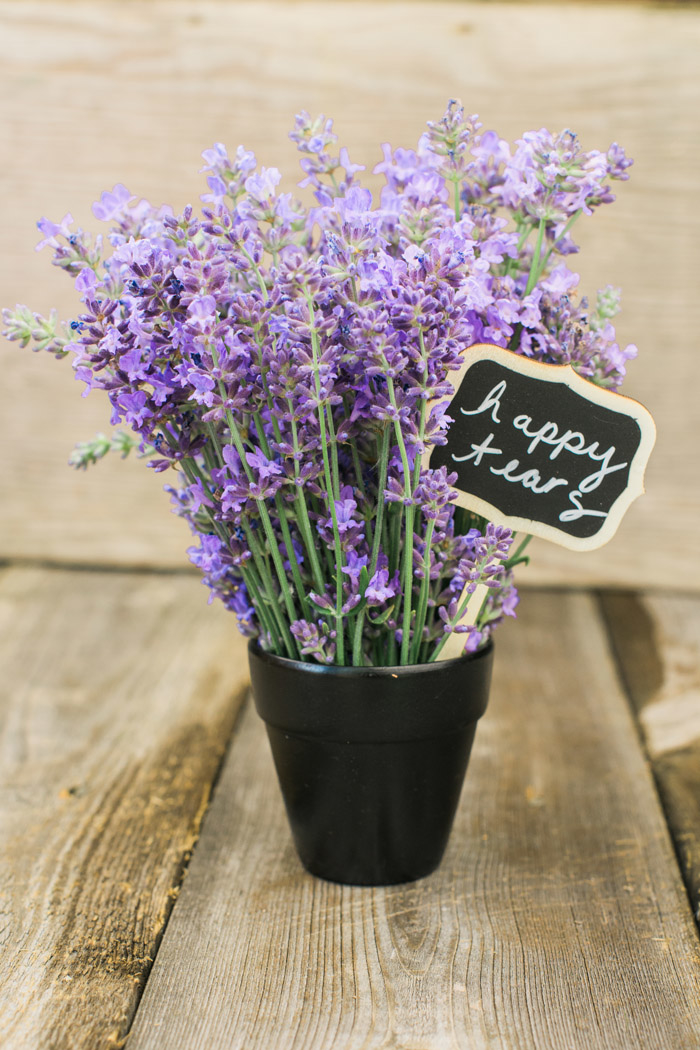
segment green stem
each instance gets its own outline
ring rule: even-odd
[[[580,209],[570,218],[559,237],[554,242],[545,255],[542,266],[542,271],[544,271],[553,252],[556,241],[561,239],[567,234],[574,224],[583,213],[583,209]]]
[[[275,495],[275,505],[279,520],[290,569],[301,607],[302,615],[307,621],[311,619],[311,613],[296,554],[293,545],[291,533],[287,519],[284,502],[278,491]]]
[[[400,561],[400,529],[403,516],[403,508],[393,503],[387,510],[389,540],[388,546],[389,556],[389,574],[391,578],[399,567]]]
[[[348,438],[347,442],[350,446],[353,463],[357,481],[357,487],[363,497],[366,497],[366,490],[362,476],[362,468],[356,443],[353,439]],[[347,396],[343,396],[343,405],[346,419],[351,416],[351,409],[349,405]]]
[[[434,604],[428,607],[425,626],[428,632],[428,638],[421,641],[420,652],[418,663],[423,663],[427,662],[431,642],[429,637],[435,624],[436,614],[436,601],[441,589],[442,577],[436,581],[431,581],[432,587],[432,591],[429,590],[428,603],[432,596]]]
[[[374,575],[378,562],[384,521],[385,505],[384,493],[386,486],[388,471],[389,428],[385,427],[382,434],[379,456],[379,471],[377,495],[377,514],[374,541],[372,549],[369,573],[370,578]]]
[[[423,397],[420,404],[418,441],[422,448],[425,437],[425,430],[427,411],[427,401]],[[422,464],[422,453],[416,452],[413,474],[413,488],[417,487],[420,479],[420,475]],[[427,360],[427,354],[424,339],[424,331],[419,327],[418,334],[422,360],[424,364]]]
[[[385,427],[383,431],[379,456],[379,473],[377,495],[377,516],[375,524],[374,538],[368,572],[370,580],[375,574],[379,556],[382,533],[384,512],[384,493],[388,471],[389,427]],[[354,666],[359,666],[361,662],[362,642],[362,633],[366,606],[363,605],[359,612],[355,623],[352,662]]]
[[[318,412],[321,448],[327,494],[330,509],[334,541],[336,598],[336,661],[340,666],[345,664],[344,643],[344,630],[342,610],[342,575],[343,555],[335,505],[332,473],[329,457],[324,406],[319,403]],[[314,367],[315,390],[320,402],[319,352],[320,348],[315,323],[315,314],[311,296],[307,293],[306,297],[309,313],[311,342]]]
[[[211,441],[216,453],[218,460],[219,468],[223,467],[224,463],[221,444],[218,436],[212,422],[207,422],[206,427]]]
[[[338,460],[337,443],[332,411],[332,406],[328,405],[326,414],[327,418],[327,423],[331,453],[331,465],[333,484],[333,494],[335,499],[340,499],[339,464]]]
[[[452,627],[458,624],[466,612],[473,592],[468,594],[459,608],[457,613],[450,623]],[[446,631],[427,662],[435,662],[452,632]]]
[[[296,556],[282,498],[278,490],[275,494],[274,499],[288,561],[301,607],[304,620],[310,620],[310,611],[304,586],[302,581]],[[271,451],[265,436],[261,417],[259,413],[254,413],[254,420],[258,438],[265,456],[270,459]],[[280,435],[277,440],[282,440]]]
[[[241,575],[252,597],[260,620],[268,634],[272,637],[275,644],[279,646],[281,640],[274,621],[270,619],[266,605],[276,601],[273,588],[270,592],[271,596],[270,602],[266,601],[254,577],[254,569],[249,566],[241,566]],[[183,470],[190,481],[194,481],[198,477],[204,485],[208,481],[195,459],[187,457],[181,461]],[[204,509],[212,526],[222,542],[227,546],[229,538],[225,528],[222,523],[217,521],[210,509],[205,505]],[[212,428],[212,437],[216,445],[219,443]],[[253,556],[253,566],[257,564],[255,554],[252,550]],[[219,449],[218,454],[220,463],[224,463]]]
[[[513,267],[520,258],[520,254],[530,234],[531,227],[528,225],[521,231],[519,224],[516,232],[520,233],[520,235],[516,251],[517,255],[516,260],[509,256],[506,261],[504,275],[509,276]]]
[[[366,502],[366,489],[362,477],[362,467],[356,443],[353,439],[348,439],[347,443],[351,446],[350,447],[356,481],[356,485],[364,501]],[[367,542],[371,545],[373,541],[373,524],[369,517],[364,520],[366,520],[366,528]],[[346,418],[349,418],[350,414],[347,397],[343,397],[343,401]]]
[[[504,568],[506,571],[518,564],[529,559],[522,557],[522,553],[531,541],[534,536],[527,534],[520,543],[514,554],[509,557],[504,563]]]
[[[267,507],[263,499],[256,499],[256,506],[258,510],[272,558],[286,610],[290,623],[298,619],[291,592],[275,537]],[[253,482],[253,476],[248,463],[242,439],[230,408],[226,406],[225,413],[230,435],[231,441],[237,452],[248,481]],[[225,405],[227,398],[226,391],[223,381],[219,379],[218,384],[220,396]],[[210,347],[215,367],[219,367],[218,353],[214,344]],[[291,641],[292,637],[287,627],[287,634]],[[292,646],[296,648],[293,641]]]
[[[305,589],[299,568],[285,511],[284,502],[279,492],[276,492],[274,499],[288,561],[304,619],[311,620],[311,613]],[[261,372],[262,383],[266,398],[276,441],[280,443],[282,439],[281,431],[274,409],[273,401],[266,380],[266,370],[263,363],[262,354],[262,344],[259,338],[257,340],[259,349],[258,362]],[[256,411],[253,415],[257,435],[265,456],[269,459],[272,454],[264,432],[263,422],[260,413]],[[255,334],[260,337],[259,325]],[[295,460],[295,472],[298,466]]]
[[[413,550],[414,506],[411,504],[404,507],[404,539],[402,559],[402,592],[403,610],[401,651],[400,662],[402,666],[408,663],[410,635],[413,570]],[[401,457],[404,476],[404,495],[406,499],[412,499],[411,471],[405,444],[399,420],[397,417],[393,423]],[[398,418],[398,410],[393,379],[388,375],[387,384],[390,401]]]
[[[277,599],[273,586],[269,590],[269,596],[265,594],[262,578],[266,572],[261,573],[262,563],[256,545],[251,546],[249,542],[255,570],[260,576],[259,583],[252,577],[253,569],[247,566],[241,570],[246,586],[250,586],[250,592],[261,621],[277,646],[277,650],[281,651],[284,632],[280,634],[273,613],[271,618],[267,607],[275,608],[278,604]],[[224,462],[220,444],[215,430],[212,424],[208,422],[207,426],[212,443],[216,451],[216,457],[219,467],[223,466]],[[206,508],[212,523],[223,542],[228,543],[228,537],[225,530],[221,524],[217,522],[212,513]],[[195,460],[185,459],[182,464],[190,463],[203,482],[206,480]]]
[[[255,425],[257,437],[258,441],[263,452],[267,459],[271,459],[271,451],[264,431],[264,427],[261,416],[259,411],[253,413],[253,421]]]
[[[533,289],[542,272],[541,257],[542,246],[546,224],[544,218],[540,220],[537,239],[524,296],[527,297]]]
[[[273,615],[267,607],[268,603],[262,590],[262,582],[257,579],[255,568],[246,569],[245,582],[260,620],[277,652],[282,651],[283,641]]]
[[[309,559],[312,577],[317,592],[322,594],[324,590],[324,580],[314,542],[312,529],[302,486],[296,488],[296,505],[298,516],[298,523]]]
[[[242,242],[239,242],[237,246],[249,262],[257,277],[263,295],[267,298],[268,294],[268,289],[264,279],[258,266],[254,259],[244,246]]]
[[[479,630],[481,630],[483,626],[483,617],[488,603],[491,597],[491,592],[489,589],[484,597],[478,612],[474,620],[474,626]]]
[[[418,662],[427,605],[427,585],[425,577],[421,584],[419,599],[419,605],[416,611],[416,618],[410,650],[409,662],[414,664]],[[421,399],[418,440],[422,448],[424,442],[427,411],[427,403],[426,399]],[[422,453],[416,452],[413,474],[413,491],[419,485],[422,463]],[[435,524],[433,519],[428,524],[426,543],[426,554],[429,567],[430,561],[430,547]],[[426,363],[427,357],[423,329],[419,328],[418,333],[422,360]],[[411,578],[413,573],[413,569],[411,565]],[[420,514],[420,511],[416,510],[416,514]],[[414,527],[418,527],[417,520]]]
[[[321,554],[327,573],[327,578],[331,580],[335,580],[334,565],[334,557],[331,547],[326,543],[321,543]],[[317,520],[324,516],[327,511],[327,500],[323,507],[318,497],[310,496],[310,503],[311,510],[317,518]],[[321,589],[324,590],[325,586],[325,580]]]
[[[257,499],[256,504],[260,516],[268,545],[280,586],[285,607],[290,624],[299,618],[294,603],[293,598],[282,560],[277,541],[266,505],[263,499]]]
[[[295,640],[289,629],[289,624],[285,621],[275,594],[272,576],[266,559],[249,524],[243,518],[243,526],[249,548],[252,553],[256,566],[260,572],[263,583],[270,598],[270,608],[276,621],[288,655],[293,659],[300,659]]]
[[[307,621],[311,619],[311,612],[301,575],[285,511],[284,502],[279,492],[276,491],[274,499],[288,561],[303,616]],[[281,431],[274,409],[272,398],[266,382],[266,372],[262,358],[262,344],[258,338],[259,355],[258,363],[261,370],[262,384],[266,397],[276,442],[280,443],[282,439]],[[271,459],[271,451],[265,435],[261,413],[256,411],[253,415],[257,435],[264,454],[267,458]],[[295,460],[295,472],[298,465]],[[259,334],[259,328],[255,331]]]
[[[431,546],[435,525],[435,519],[429,519],[427,527],[425,541],[425,549],[423,561],[423,577],[421,584],[416,614],[411,652],[411,663],[417,663],[421,646],[423,630],[425,623],[430,582]]]
[[[305,546],[315,587],[318,593],[324,593],[324,581],[313,536],[303,485],[295,483],[295,499],[298,517],[298,524]],[[291,421],[294,456],[294,467],[295,481],[299,480],[299,451],[298,432],[291,399],[287,399]]]
[[[194,459],[190,458],[186,458],[181,461],[181,467],[191,485],[194,484],[198,478],[204,484],[208,481]],[[203,505],[202,509],[207,515],[214,530],[219,538],[224,544],[228,545],[228,535],[221,522],[216,521],[209,507]]]
[[[273,586],[270,590],[267,598],[261,589],[262,581],[258,584],[254,577],[252,568],[248,566],[241,566],[241,574],[254,602],[259,617],[268,634],[272,637],[276,645],[281,648],[282,636],[278,632],[274,617],[271,620],[267,606],[277,606],[277,601]],[[183,469],[191,481],[198,477],[204,485],[208,480],[195,460],[190,458],[181,460]],[[223,543],[228,546],[229,537],[225,528],[222,523],[217,521],[210,509],[205,505],[204,509],[208,516],[212,526]],[[253,565],[259,573],[261,567],[259,555],[256,559],[255,549],[251,548],[253,556]],[[217,447],[219,442],[212,427],[211,435]],[[219,447],[217,453],[220,464],[224,464]]]

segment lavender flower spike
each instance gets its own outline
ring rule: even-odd
[[[565,363],[593,382],[616,390],[637,348],[619,345],[613,324],[620,294],[606,286],[592,308],[577,292],[578,276],[566,263],[577,250],[574,225],[613,200],[610,184],[628,179],[631,162],[619,145],[586,151],[572,131],[534,130],[509,144],[454,101],[408,147],[382,145],[383,160],[373,169],[385,183],[375,196],[360,181],[364,167],[340,145],[331,119],[300,112],[290,135],[300,156],[299,196],[280,191],[282,176],[277,167],[258,167],[253,153],[218,142],[203,151],[201,211],[154,208],[118,182],[92,205],[94,218],[109,225],[104,241],[76,228],[71,215],[38,221],[41,243],[75,284],[76,316],[65,325],[22,306],[2,311],[7,338],[72,361],[76,379],[108,401],[112,424],[130,429],[80,444],[70,460],[81,469],[112,451],[136,450],[156,473],[166,473],[173,510],[187,521],[195,540],[187,552],[211,595],[233,612],[244,635],[287,657],[326,664],[388,665],[435,660],[448,635],[460,634],[468,651],[483,645],[501,618],[515,615],[518,600],[509,531],[455,505],[454,474],[425,467],[430,449],[447,441],[453,376],[469,346],[486,340],[541,361]],[[462,595],[488,591],[474,624],[464,625]]]

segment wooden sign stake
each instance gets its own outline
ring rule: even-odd
[[[469,626],[475,623],[484,601],[488,595],[489,588],[480,583],[472,595],[463,618],[458,622],[458,626]],[[463,633],[452,632],[449,636],[435,662],[457,658],[463,654],[467,636]],[[459,605],[463,602],[466,596],[468,584],[465,584],[459,599]]]

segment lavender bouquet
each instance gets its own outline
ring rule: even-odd
[[[188,207],[177,217],[166,207],[155,209],[119,184],[92,207],[96,219],[110,223],[109,244],[73,228],[73,218],[38,223],[56,264],[73,277],[85,310],[67,325],[21,306],[4,313],[7,337],[72,360],[76,376],[87,388],[106,390],[112,407],[111,424],[131,427],[78,445],[70,461],[81,469],[113,450],[125,455],[136,448],[155,471],[174,470],[171,499],[197,540],[187,553],[215,597],[236,614],[240,630],[277,655],[327,664],[380,665],[424,663],[438,659],[449,636],[462,633],[466,652],[480,648],[503,616],[514,616],[518,599],[512,576],[529,540],[453,505],[455,475],[421,465],[430,446],[445,443],[451,387],[447,380],[469,345],[486,341],[546,362],[571,364],[585,379],[616,389],[636,348],[618,346],[610,320],[618,310],[619,294],[608,286],[592,307],[573,293],[579,279],[561,259],[577,251],[570,232],[578,217],[613,199],[607,181],[628,178],[629,159],[615,143],[605,152],[582,150],[574,133],[530,132],[511,147],[451,101],[442,120],[429,123],[415,150],[383,148],[385,158],[373,169],[387,180],[377,207],[357,177],[362,168],[337,148],[331,120],[298,115],[292,134],[313,199],[307,206],[277,189],[281,176],[275,168],[258,168],[253,154],[240,147],[232,159],[221,143],[203,153],[208,186],[200,218]]]

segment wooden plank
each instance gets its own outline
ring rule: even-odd
[[[440,871],[414,885],[373,889],[341,887],[305,875],[293,852],[263,730],[249,707],[228,759],[184,887],[176,905],[129,1038],[129,1049],[228,1050],[331,1050],[521,1048],[587,1050],[700,1046],[700,962],[697,935],[654,789],[594,601],[586,596],[528,593],[522,618],[501,635],[491,707],[480,725],[454,832]]]
[[[687,596],[625,594],[611,593],[603,595],[603,608],[627,689],[638,714],[645,745],[674,840],[695,915],[700,921],[700,599]]]
[[[607,282],[624,286],[626,307],[619,328],[621,340],[640,344],[641,358],[631,365],[627,392],[647,403],[658,424],[659,438],[648,476],[648,495],[633,506],[613,543],[584,557],[543,543],[535,548],[532,582],[664,586],[672,578],[683,588],[700,588],[700,560],[686,557],[698,548],[700,428],[695,337],[700,321],[694,278],[700,267],[700,215],[695,205],[700,149],[699,9],[690,5],[415,3],[330,4],[266,2],[218,3],[156,0],[53,3],[0,1],[0,123],[6,153],[1,176],[6,207],[0,277],[5,302],[28,302],[41,311],[56,303],[69,318],[78,307],[69,281],[33,251],[36,218],[70,211],[83,226],[94,226],[89,204],[118,180],[157,203],[166,199],[179,208],[202,192],[199,152],[216,140],[253,147],[263,164],[281,167],[292,189],[298,154],[285,137],[295,110],[331,113],[353,157],[371,168],[380,157],[379,142],[410,146],[453,94],[512,140],[530,127],[575,127],[588,148],[619,140],[637,160],[631,183],[620,188],[618,203],[581,226],[583,287],[591,293]],[[43,557],[90,563],[181,565],[189,538],[184,525],[168,515],[159,480],[136,463],[105,463],[88,478],[68,473],[64,464],[75,441],[106,427],[109,411],[98,396],[81,401],[69,367],[4,347],[5,408],[0,428],[14,452],[0,461],[0,486],[13,495],[0,508],[0,556]]]
[[[7,1050],[104,1050],[121,1044],[186,867],[239,706],[245,674],[242,645],[228,612],[206,608],[205,594],[192,579],[178,577],[12,569],[0,575],[0,842],[0,944],[0,1044]]]

